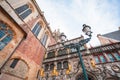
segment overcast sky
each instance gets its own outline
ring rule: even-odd
[[[99,45],[99,41],[97,39],[97,34],[103,34],[118,30],[118,28],[120,25],[120,0],[35,0],[37,1],[40,8],[44,13],[44,15],[48,23],[50,23],[51,30],[54,31],[54,30],[59,28],[62,33],[63,31],[66,35],[68,39],[72,39],[78,37],[82,34],[83,36],[82,27],[83,29],[82,25],[84,24],[88,24],[87,25],[91,26],[93,32],[93,36],[92,39],[89,44],[93,45],[91,46],[95,46]]]

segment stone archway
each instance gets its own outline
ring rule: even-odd
[[[90,73],[86,74],[88,75],[88,80],[97,80],[96,76],[94,74]],[[75,80],[84,80],[84,76],[83,73],[81,73],[77,75]]]
[[[29,70],[29,67],[25,61],[18,58],[12,58],[14,59],[10,59],[5,65],[2,70],[3,73],[5,73],[2,77],[1,79],[0,77],[0,80],[3,79],[5,79],[9,77],[9,80],[12,80],[12,78],[15,78],[15,80],[24,80],[26,77]]]

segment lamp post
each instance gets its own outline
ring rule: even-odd
[[[81,40],[77,43],[73,43],[66,45],[65,46],[64,42],[66,38],[66,36],[62,33],[60,36],[61,42],[62,40],[62,45],[66,48],[75,48],[77,50],[80,61],[80,65],[81,64],[84,77],[85,80],[88,80],[87,72],[86,71],[82,57],[81,52],[80,54],[80,49],[82,46],[90,41],[92,35],[90,34],[92,34],[91,29],[91,27],[85,24],[83,24],[83,29],[82,30],[85,34],[89,36],[89,38],[82,40]]]

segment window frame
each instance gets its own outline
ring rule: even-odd
[[[63,67],[64,69],[68,69],[68,61],[64,61],[63,63]]]
[[[55,57],[55,51],[52,51],[47,54],[47,58],[51,58]],[[51,54],[52,54],[52,56],[48,56]]]
[[[41,40],[42,45],[44,45],[45,46],[47,42],[48,38],[48,34],[45,33],[41,39],[40,42]]]
[[[24,19],[27,18],[31,13],[32,15],[33,10],[32,12],[32,5],[29,3],[22,5],[14,9],[16,13],[20,16],[20,18]]]
[[[50,70],[53,70],[55,65],[53,64],[55,63],[51,63],[50,66]]]
[[[100,63],[100,60],[98,56],[94,56],[94,57],[96,64]],[[99,62],[96,61],[97,58]]]
[[[57,70],[61,70],[62,68],[62,62],[58,62],[57,65]]]
[[[50,66],[48,65],[50,64],[45,64],[45,71],[48,71]]]
[[[0,51],[4,49],[4,46],[5,48],[8,44],[9,42],[10,44],[10,40],[11,42],[13,38],[15,33],[14,32],[9,26],[10,25],[8,25],[2,21],[0,21]]]
[[[33,34],[37,37],[41,31],[42,27],[40,23],[38,21],[33,28],[32,31]]]
[[[13,60],[10,66],[10,68],[15,68],[19,61],[20,60],[16,58],[16,59]]]
[[[59,50],[58,51],[58,55],[56,56],[60,56],[67,55],[67,49],[61,49]]]
[[[117,59],[117,58],[114,54],[115,54],[119,55],[119,58],[120,58],[120,56],[119,52],[113,52],[113,56],[114,56],[117,61],[119,61],[120,59],[119,59]]]
[[[107,61],[105,56],[103,55],[99,55],[100,61],[102,63],[106,63]],[[102,56],[105,61],[105,62],[102,61],[100,57]]]
[[[111,62],[117,61],[116,60],[116,59],[112,53],[106,53],[110,61]],[[111,60],[110,58],[111,57],[115,60]]]
[[[107,61],[106,56],[105,58],[104,54],[100,54],[98,55],[94,55],[94,60],[96,56],[97,58],[98,56],[99,63],[95,63],[97,64],[102,63],[106,63]],[[102,55],[105,60],[105,62],[102,62],[101,58],[100,60],[100,55],[101,57]]]

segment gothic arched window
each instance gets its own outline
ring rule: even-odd
[[[48,35],[46,34],[45,33],[41,40],[41,42],[45,47],[48,37]]]
[[[13,36],[13,32],[6,24],[1,21],[0,22],[0,50],[1,50],[12,40]]]
[[[47,63],[45,66],[45,71],[48,71],[49,69],[49,65]]]
[[[54,63],[50,64],[50,70],[53,70],[54,68]]]
[[[32,30],[32,31],[36,37],[37,37],[40,32],[41,28],[42,28],[39,22],[38,22]]]
[[[29,4],[24,4],[26,5],[23,5],[15,9],[16,13],[23,19],[24,19],[32,13],[32,9],[31,9]]]
[[[57,63],[57,68],[58,70],[62,69],[62,63],[60,62]]]
[[[63,68],[66,69],[68,68],[68,61],[64,61],[63,64]]]
[[[53,50],[51,53],[50,51],[47,55],[47,58],[51,58],[55,57],[55,52]]]
[[[62,49],[58,51],[58,56],[65,55],[67,54],[66,49]]]

